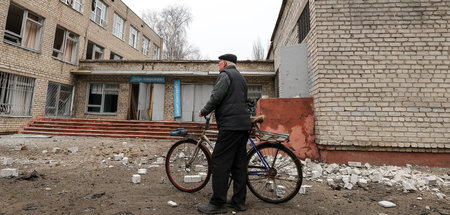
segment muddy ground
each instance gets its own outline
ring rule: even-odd
[[[163,140],[68,137],[57,136],[49,137],[39,137],[15,135],[0,136],[0,169],[9,168],[19,168],[19,178],[0,178],[0,214],[150,214],[198,214],[197,206],[208,201],[211,194],[211,182],[201,191],[194,193],[184,193],[177,190],[167,179],[164,166],[150,167],[158,158],[165,155],[173,141]],[[303,184],[311,185],[306,194],[299,194],[289,202],[281,204],[268,204],[258,199],[249,191],[247,195],[248,210],[239,214],[450,214],[450,191],[448,187],[436,187],[448,197],[440,199],[431,191],[421,191],[406,193],[399,187],[389,187],[379,184],[369,184],[368,189],[357,188],[352,190],[333,190],[324,183],[304,180]],[[133,184],[130,177],[140,168],[148,168],[148,173],[142,176],[141,184]],[[132,163],[125,165],[120,161],[111,161],[112,153],[124,153]],[[414,168],[438,174],[449,173],[450,169],[419,167]],[[397,206],[393,208],[383,208],[377,204],[383,200],[394,202]],[[2,158],[13,158],[14,162],[10,167],[2,165]],[[143,156],[149,159],[148,164],[142,165],[137,164]],[[179,205],[173,208],[166,203],[172,200]],[[51,153],[54,147],[62,148],[60,153]],[[67,150],[72,147],[78,147],[78,151],[72,153]],[[234,212],[229,209],[229,214]]]

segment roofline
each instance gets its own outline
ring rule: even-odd
[[[81,60],[80,59],[79,64],[88,63],[217,63],[220,61],[218,60]],[[244,60],[240,61],[236,61],[238,62],[235,64],[244,63],[266,63],[273,64],[274,60]]]
[[[288,0],[283,0],[278,16],[277,21],[275,25],[274,30],[273,30],[270,42],[270,46],[268,50],[266,59],[269,59],[269,56],[271,51],[273,47],[273,41],[275,37],[276,31],[280,22],[281,18],[285,8],[287,1]]]

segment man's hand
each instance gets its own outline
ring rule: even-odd
[[[200,117],[204,117],[203,116],[201,112],[200,110],[198,113],[199,118]]]

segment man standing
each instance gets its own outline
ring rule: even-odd
[[[247,102],[247,84],[244,78],[236,68],[237,57],[232,54],[219,55],[219,69],[220,73],[217,79],[209,100],[202,110],[198,114],[200,117],[205,116],[215,110],[216,120],[219,132],[215,147],[212,156],[212,182],[213,194],[209,203],[198,207],[198,211],[209,214],[222,213],[228,212],[226,206],[242,211],[246,210],[245,202],[246,198],[247,163],[246,154],[246,145],[251,127],[250,115],[248,111]],[[227,194],[230,171],[233,182],[233,195],[231,201],[227,202]]]

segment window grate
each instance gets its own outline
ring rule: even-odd
[[[297,22],[298,30],[298,34],[299,44],[300,42],[301,44],[308,34],[310,30],[310,17],[309,2],[308,2],[302,12]]]
[[[0,72],[0,115],[21,116],[27,116],[31,115],[32,102],[35,83],[35,79],[33,78],[11,74],[3,72]]]

